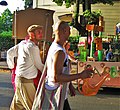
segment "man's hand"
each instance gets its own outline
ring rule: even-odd
[[[91,69],[86,69],[84,70],[80,73],[79,74],[81,79],[84,79],[93,77],[94,71]]]

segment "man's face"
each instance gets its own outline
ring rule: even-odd
[[[43,33],[42,29],[37,29],[37,31],[36,29],[34,33],[36,38],[37,39],[42,39],[43,35]]]
[[[68,27],[70,26],[66,27],[65,32],[65,34],[66,39],[67,41],[70,35],[70,27]]]

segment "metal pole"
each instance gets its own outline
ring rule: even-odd
[[[45,33],[45,38],[43,44],[43,60],[45,57],[45,45],[47,36],[47,32],[48,22],[49,18],[48,20],[50,14],[48,13],[45,15],[47,16],[46,20]]]

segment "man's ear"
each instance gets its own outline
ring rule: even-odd
[[[34,33],[33,32],[29,33],[32,35],[30,36],[34,36]]]
[[[32,32],[29,33],[30,39],[33,39],[34,37],[34,33]]]

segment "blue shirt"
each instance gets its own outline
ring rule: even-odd
[[[113,57],[113,53],[112,52],[108,52],[106,56],[106,60],[108,61],[112,58],[110,57]]]

